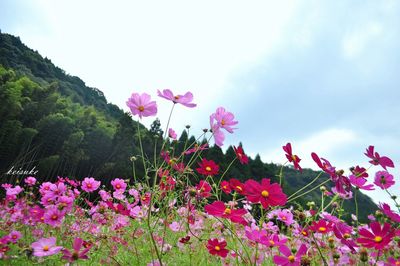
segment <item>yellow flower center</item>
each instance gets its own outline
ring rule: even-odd
[[[273,240],[269,240],[270,245],[273,246],[275,245],[275,242]]]
[[[87,185],[88,188],[92,188],[92,186],[90,183],[88,184]]]
[[[210,166],[208,166],[204,169],[209,172],[212,170]]]
[[[143,107],[142,105],[138,107],[138,110],[141,112],[145,111],[144,110],[144,105]]]
[[[289,262],[294,262],[295,260],[295,256],[291,255],[288,257]]]
[[[297,160],[297,156],[296,155],[292,155],[292,160],[295,161]]]
[[[221,125],[223,126],[227,123],[226,122],[223,118],[221,121]]]
[[[116,184],[118,185],[114,186],[118,189],[122,188],[121,187],[120,184]]]
[[[351,237],[351,235],[347,233],[346,232],[343,236],[343,238],[347,239]]]
[[[328,229],[325,227],[320,227],[317,229],[321,232],[324,232]]]
[[[380,236],[376,236],[374,239],[375,242],[378,243],[382,242],[382,237]]]
[[[397,266],[400,266],[400,261],[398,261],[394,264]]]
[[[58,218],[58,216],[56,215],[54,215],[52,216],[51,217],[52,220],[57,220]]]
[[[50,248],[46,245],[44,246],[43,247],[43,251],[48,251],[49,249]]]
[[[221,248],[217,245],[216,247],[215,245],[215,250],[218,251],[220,251]]]
[[[264,197],[268,197],[269,196],[269,192],[265,190],[264,189],[261,193],[262,196]]]
[[[175,98],[173,99],[177,100],[181,97],[178,95],[177,95],[173,97]]]
[[[244,190],[241,188],[243,187],[238,186],[235,187],[240,191]]]
[[[227,215],[231,214],[231,209],[230,208],[226,208],[224,212],[224,214],[229,214]]]

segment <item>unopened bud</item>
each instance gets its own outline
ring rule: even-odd
[[[311,264],[311,259],[307,256],[305,255],[301,257],[301,265],[304,266],[310,266]]]
[[[368,260],[368,253],[366,249],[364,248],[362,248],[359,253],[360,255],[360,261],[365,262],[369,261]]]
[[[321,192],[324,192],[328,189],[324,186],[321,186],[320,189]]]
[[[137,157],[136,156],[132,156],[131,158],[130,156],[130,161],[132,161],[133,162],[137,160]]]
[[[337,170],[336,173],[337,175],[342,176],[344,174],[344,170],[340,169],[342,170]]]
[[[187,128],[185,129],[188,129],[192,126],[189,125],[184,126]]]
[[[208,132],[208,130],[209,129],[205,128],[203,130],[204,133]]]
[[[390,197],[393,199],[394,200],[398,199],[397,198],[397,196],[394,195]]]

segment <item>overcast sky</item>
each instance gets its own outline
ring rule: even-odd
[[[237,132],[226,137],[225,146],[242,141],[246,152],[253,156],[259,153],[265,162],[283,163],[285,159],[281,146],[291,141],[295,152],[302,158],[301,166],[316,168],[309,154],[314,151],[340,168],[346,169],[357,164],[368,166],[368,159],[362,154],[369,145],[374,145],[377,151],[392,158],[397,167],[400,163],[400,49],[400,1],[246,1],[167,1],[81,1],[77,0],[43,1],[1,0],[0,5],[0,27],[2,31],[19,36],[26,45],[37,51],[70,74],[80,77],[87,85],[101,89],[109,101],[128,111],[125,102],[132,92],[148,92],[158,101],[160,122],[165,126],[170,106],[168,102],[155,96],[157,89],[169,88],[176,93],[192,91],[198,107],[190,110],[181,106],[176,109],[171,126],[180,133],[186,124],[191,124],[195,134],[200,134],[202,128],[208,127],[208,117],[219,105],[234,113],[239,122]],[[397,168],[391,171],[398,182],[392,191],[400,195],[400,172]],[[388,200],[380,190],[368,194],[376,201]],[[375,166],[370,172],[371,177],[381,168]],[[148,125],[155,119],[149,118],[143,122]]]

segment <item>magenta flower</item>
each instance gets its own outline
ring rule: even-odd
[[[48,224],[54,227],[56,227],[60,226],[63,220],[65,213],[61,211],[56,207],[51,207],[47,209],[46,210],[44,216],[44,223]]]
[[[366,185],[367,180],[366,179],[362,177],[358,177],[354,175],[350,175],[349,178],[351,184],[356,187],[360,189],[367,190],[374,190],[374,188],[373,184],[370,184]]]
[[[366,153],[364,153],[366,156],[372,159],[369,162],[374,165],[380,165],[386,170],[387,170],[386,167],[389,167],[394,168],[394,164],[392,160],[389,158],[385,156],[383,156],[381,157],[378,152],[374,152],[374,146],[370,145],[366,150]]]
[[[378,186],[382,189],[386,189],[390,187],[395,184],[395,182],[393,176],[394,175],[392,175],[386,171],[377,171],[375,175],[374,184]]]
[[[93,177],[88,178],[87,176],[82,182],[82,184],[81,188],[86,192],[92,192],[98,189],[101,183],[100,181],[96,181]]]
[[[302,169],[299,164],[299,163],[301,160],[298,156],[293,154],[292,151],[291,143],[287,143],[286,145],[282,147],[283,149],[286,153],[286,158],[287,158],[289,162],[293,162],[294,168],[300,171],[302,171]]]
[[[91,248],[91,246],[85,248],[83,245],[84,241],[80,238],[75,238],[73,244],[73,249],[72,253],[71,251],[67,249],[63,249],[62,252],[64,254],[62,257],[62,259],[64,259],[71,263],[79,259],[83,259],[84,260],[88,259],[88,256],[86,255],[89,251]],[[82,247],[84,247],[84,248],[81,252]]]
[[[278,265],[286,266],[287,265],[293,265],[300,266],[301,264],[301,257],[306,254],[307,250],[306,244],[302,244],[299,249],[295,255],[293,255],[290,249],[285,245],[280,246],[279,249],[280,253],[285,256],[283,256],[275,255],[273,258],[273,262]]]
[[[157,105],[155,101],[151,101],[150,94],[149,96],[146,92],[141,95],[137,93],[133,93],[126,103],[127,105],[130,109],[133,115],[139,115],[140,118],[145,117],[152,116],[156,115],[157,111]]]
[[[18,231],[12,231],[12,233],[11,231],[9,235],[8,235],[10,242],[15,243],[22,237],[22,234]]]
[[[359,229],[359,237],[357,240],[358,243],[367,248],[374,248],[378,250],[385,249],[392,240],[394,236],[394,231],[391,227],[389,223],[385,223],[382,228],[380,222],[372,222],[370,225],[371,231],[364,228]]]
[[[400,223],[400,215],[396,213],[392,210],[391,209],[389,205],[385,203],[381,204],[380,203],[379,207],[383,213],[393,221],[399,223]]]
[[[126,189],[127,185],[124,180],[117,178],[111,181],[111,185],[113,186],[114,190],[119,191],[120,191],[124,192]]]
[[[63,248],[64,247],[59,246],[55,246],[56,244],[56,239],[55,237],[51,237],[49,238],[43,238],[31,244],[31,246],[33,249],[33,255],[39,257],[48,256],[56,254],[60,252]]]
[[[172,91],[168,89],[166,89],[161,93],[159,89],[158,92],[158,96],[164,98],[173,102],[174,104],[179,103],[187,107],[194,108],[192,107],[196,107],[196,104],[190,102],[194,101],[193,100],[193,95],[191,92],[187,92],[183,95],[173,95]]]

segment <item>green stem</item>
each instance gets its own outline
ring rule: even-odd
[[[288,199],[290,199],[295,195],[298,193],[299,193],[305,189],[310,186],[315,182],[317,181],[320,176],[321,176],[323,172],[320,172],[311,182],[302,188],[291,195],[290,195]]]
[[[330,181],[330,179],[328,179],[326,180],[313,188],[293,198],[290,198],[290,196],[287,202],[290,202],[298,198],[303,196],[316,189]]]
[[[149,187],[150,187],[149,180],[147,178],[147,167],[145,161],[144,152],[142,143],[140,127],[139,119],[137,122],[137,128],[138,132],[139,142],[141,153],[142,161],[145,173],[145,178]]]
[[[356,222],[358,228],[359,223],[358,218],[358,209],[357,194],[358,188],[355,188],[354,194],[355,206],[356,215],[357,219]]]
[[[314,235],[315,234],[311,234],[317,249],[323,261],[325,266],[328,266],[328,264],[324,256],[323,255],[321,250]]]

